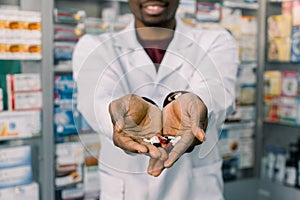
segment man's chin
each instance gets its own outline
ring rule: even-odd
[[[148,27],[165,27],[163,26],[167,24],[167,21],[163,21],[159,20],[160,21],[156,20],[158,21],[152,20],[154,21],[147,20],[149,21],[143,21],[143,24]]]

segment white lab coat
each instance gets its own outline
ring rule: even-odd
[[[237,45],[228,32],[217,30],[198,30],[188,27],[177,20],[175,36],[170,44],[157,73],[152,62],[136,38],[133,21],[125,30],[118,33],[95,36],[84,36],[77,45],[73,57],[73,70],[78,89],[78,109],[94,129],[99,133],[101,141],[100,162],[99,168],[101,189],[101,200],[109,199],[144,200],[180,200],[184,199],[193,200],[216,200],[223,199],[222,191],[223,185],[221,170],[222,159],[221,159],[216,145],[219,134],[218,128],[226,117],[233,109],[235,97],[235,84],[238,61]],[[209,113],[209,123],[206,133],[207,139],[203,144],[196,147],[193,152],[184,154],[170,169],[165,169],[159,177],[152,177],[147,174],[148,156],[128,154],[119,148],[114,146],[112,140],[112,126],[108,110],[109,103],[114,99],[132,93],[152,99],[161,107],[164,99],[168,93],[178,90],[191,91],[199,96],[207,106]]]

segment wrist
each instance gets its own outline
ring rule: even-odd
[[[176,92],[172,92],[168,94],[164,100],[163,105],[163,107],[167,106],[167,105],[173,101],[174,101],[180,97],[180,96],[184,94],[188,93],[190,92],[184,91],[174,91]]]

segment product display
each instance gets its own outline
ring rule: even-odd
[[[0,8],[0,59],[5,59],[9,60],[13,59],[30,60],[37,60],[41,59],[41,14],[38,12],[29,11],[13,10],[9,8],[7,9]]]
[[[73,200],[77,199],[92,200],[99,200],[100,187],[98,161],[101,144],[97,135],[76,109],[77,94],[72,75],[72,63],[73,51],[79,39],[85,34],[97,35],[112,31],[122,30],[132,18],[126,1],[75,1],[51,1],[24,0],[8,2],[12,4],[23,4],[19,6],[5,5],[0,1],[0,60],[11,61],[20,61],[19,70],[14,70],[12,65],[0,62],[0,199],[27,200],[53,199],[60,200]],[[300,124],[300,4],[300,0],[282,1],[231,0],[218,2],[190,0],[181,0],[177,13],[183,22],[196,28],[212,30],[226,28],[235,38],[239,46],[240,63],[237,75],[236,102],[233,113],[227,117],[225,124],[221,128],[218,142],[223,160],[222,171],[225,184],[225,194],[228,180],[231,188],[234,184],[240,185],[238,190],[233,186],[234,193],[242,193],[250,188],[242,185],[245,178],[265,179],[258,186],[256,196],[248,199],[267,198],[277,200],[272,191],[260,186],[266,182],[272,189],[276,188],[287,199],[299,199],[300,177],[300,144],[297,140]],[[144,141],[157,145],[163,143],[176,144],[175,138],[149,138]],[[45,169],[52,165],[54,175],[44,177]],[[260,176],[256,173],[257,163],[261,160]],[[49,32],[53,32],[53,41],[48,41]],[[43,130],[50,124],[54,129]],[[48,108],[53,109],[51,116],[47,112]],[[48,76],[55,77],[49,84]],[[49,91],[53,91],[54,97],[49,97]],[[53,14],[53,18],[49,19],[49,13]],[[49,157],[54,158],[54,163]]]
[[[264,78],[264,101],[265,105],[264,112],[264,120],[271,122],[278,122],[286,124],[299,125],[299,120],[300,114],[299,109],[300,107],[298,94],[299,88],[298,88],[300,80],[298,79],[300,74],[296,71],[278,71],[272,70],[274,71],[266,71]]]

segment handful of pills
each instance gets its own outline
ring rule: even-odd
[[[144,142],[148,142],[157,147],[163,147],[167,152],[171,151],[174,146],[178,143],[181,138],[181,136],[175,136],[177,137],[171,136],[165,136],[167,137],[159,136],[153,136],[152,138],[148,139],[144,138]]]

